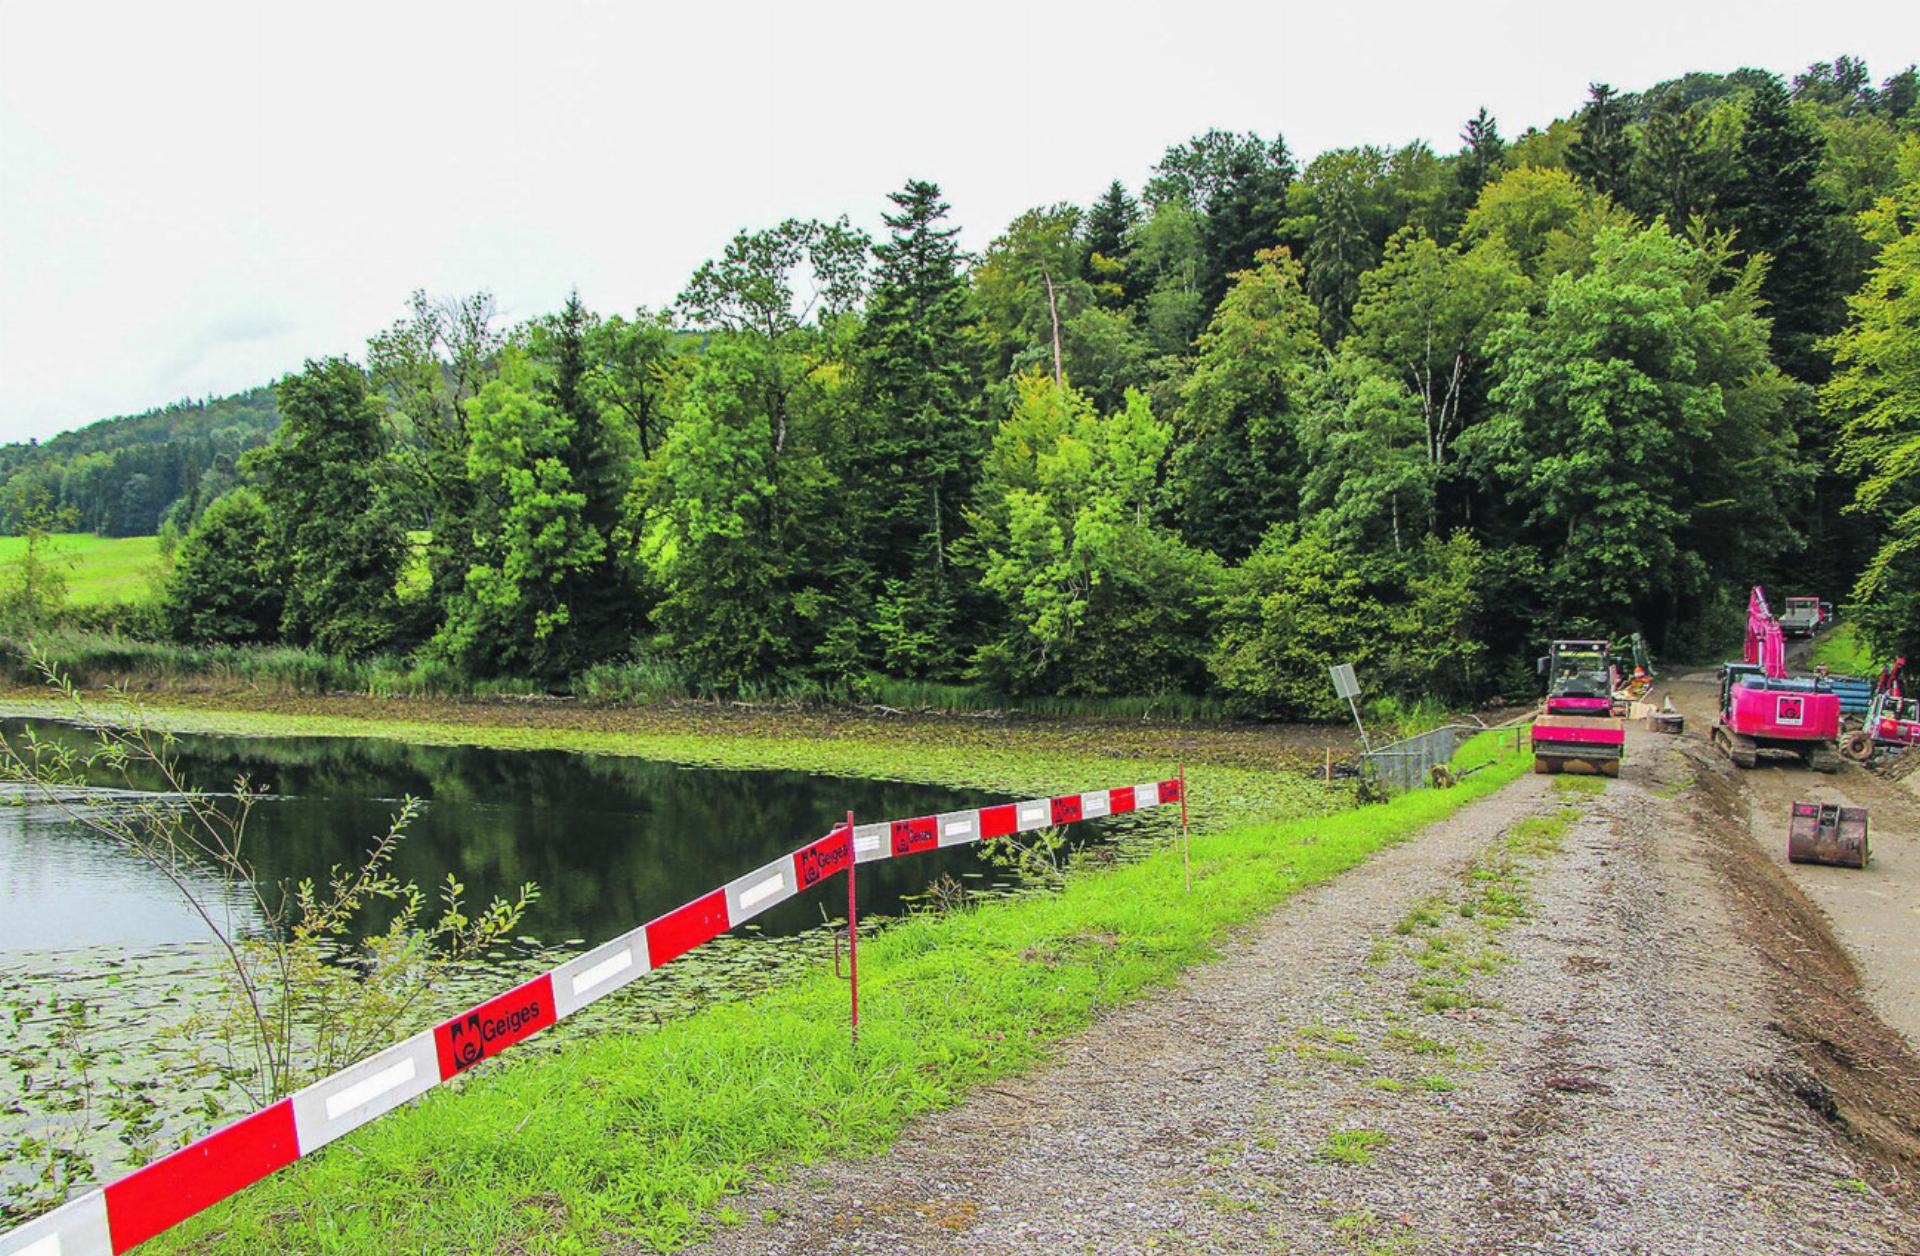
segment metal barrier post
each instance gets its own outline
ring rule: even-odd
[[[859,1014],[857,966],[857,851],[854,844],[854,814],[850,809],[846,817],[846,827],[848,858],[848,934],[851,1044],[857,1050],[858,1044]]]
[[[1192,886],[1190,854],[1190,843],[1186,796],[1186,786],[1183,760],[1178,766],[1178,779],[1180,783],[1180,795],[1183,857],[1186,885],[1186,892],[1190,894]]]

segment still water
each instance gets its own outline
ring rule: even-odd
[[[532,880],[541,891],[517,931],[550,946],[592,945],[654,917],[829,830],[850,808],[862,822],[970,808],[1004,800],[981,792],[790,772],[699,769],[628,757],[415,745],[372,738],[231,738],[182,735],[175,742],[183,780],[216,791],[243,775],[268,792],[248,821],[246,849],[263,881],[324,880],[331,865],[356,865],[407,794],[425,801],[395,859],[396,873],[430,891],[451,872],[480,900]],[[0,807],[0,953],[203,941],[207,931],[163,874],[89,830],[59,806]],[[862,867],[862,910],[891,915],[942,875],[974,879],[984,867],[975,848],[960,848]],[[824,890],[786,902],[754,922],[767,934],[790,934],[820,923]],[[16,740],[26,731],[84,746],[88,735],[63,724],[0,719],[0,734]]]

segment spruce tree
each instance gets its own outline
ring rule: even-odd
[[[949,208],[935,183],[914,179],[889,197],[897,209],[883,218],[891,235],[873,249],[879,263],[856,353],[864,403],[854,462],[853,491],[858,497],[857,531],[871,596],[884,599],[883,614],[900,639],[926,643],[913,648],[887,643],[890,667],[923,675],[948,674],[956,662],[950,629],[957,603],[950,575],[952,541],[959,534],[987,436],[979,415],[965,337],[968,303],[954,227],[945,224]]]
[[[1090,252],[1100,254],[1117,261],[1122,260],[1128,248],[1128,236],[1141,219],[1138,203],[1127,191],[1123,183],[1116,179],[1090,209],[1085,219],[1084,238]]]
[[[584,528],[603,543],[599,561],[568,574],[556,596],[570,608],[570,621],[552,649],[556,673],[576,669],[611,656],[623,648],[635,614],[633,592],[616,557],[615,533],[621,524],[627,481],[622,459],[590,388],[591,361],[587,347],[594,320],[575,291],[538,341],[546,370],[541,389],[543,400],[567,422],[566,460],[572,489],[585,497],[580,517]]]
[[[1590,99],[1581,116],[1579,137],[1567,152],[1568,168],[1592,189],[1617,199],[1626,187],[1632,159],[1632,144],[1626,130],[1626,117],[1617,95],[1608,84],[1590,84]]]
[[[1464,145],[1456,169],[1456,179],[1464,204],[1461,214],[1475,202],[1481,189],[1499,174],[1505,158],[1505,141],[1498,132],[1497,122],[1482,106],[1474,118],[1468,120],[1461,136]]]
[[[1773,258],[1761,290],[1773,322],[1774,354],[1789,373],[1806,382],[1819,383],[1827,369],[1815,342],[1835,329],[1842,294],[1832,290],[1829,262],[1832,210],[1819,184],[1822,141],[1813,124],[1797,111],[1777,76],[1766,76],[1750,93],[1731,186],[1724,204],[1724,220],[1738,231],[1737,244],[1750,253],[1765,253]]]

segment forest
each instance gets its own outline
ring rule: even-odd
[[[1732,644],[1750,584],[1832,597],[1881,655],[1920,653],[1920,81],[1912,67],[1881,80],[1843,56],[1795,75],[1694,73],[1635,94],[1596,84],[1568,117],[1509,138],[1484,110],[1464,122],[1458,149],[1354,147],[1303,156],[1280,136],[1212,130],[1165,150],[1143,184],[1022,212],[977,255],[962,252],[939,184],[917,179],[892,192],[878,239],[839,218],[745,229],[664,308],[599,314],[580,303],[507,327],[489,295],[417,295],[357,360],[315,360],[273,389],[278,428],[267,442],[254,392],[224,421],[102,449],[11,448],[0,466],[14,494],[27,483],[98,531],[164,527],[177,541],[163,591],[133,631],[186,643],[286,643],[340,656],[401,658],[474,680],[526,677],[556,688],[589,671],[636,676],[636,687],[725,695],[787,688],[857,699],[883,681],[977,684],[1001,695],[1202,695],[1250,716],[1333,715],[1326,664],[1354,661],[1375,691],[1456,703],[1531,690],[1532,660],[1548,636],[1643,631],[1662,655],[1703,658]]]

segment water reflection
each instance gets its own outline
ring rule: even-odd
[[[248,855],[268,882],[324,877],[330,865],[355,863],[387,825],[403,794],[428,801],[396,859],[397,874],[430,889],[451,872],[477,893],[506,892],[531,879],[542,894],[523,920],[521,931],[549,943],[598,942],[661,913],[828,830],[849,808],[865,819],[899,818],[1001,801],[980,792],[790,772],[697,769],[641,759],[554,751],[508,751],[344,738],[236,738],[182,735],[176,743],[184,778],[203,788],[220,788],[242,774],[273,793],[255,809],[247,842]],[[142,945],[201,940],[206,932],[165,877],[50,806],[0,808],[0,952],[113,944]],[[877,913],[893,913],[942,874],[961,876],[982,866],[973,847],[866,866],[861,873],[861,900]],[[767,933],[791,933],[820,922],[820,894],[790,900],[755,921]],[[81,743],[86,734],[55,722],[0,719],[0,736],[17,737],[30,726],[38,736]]]

